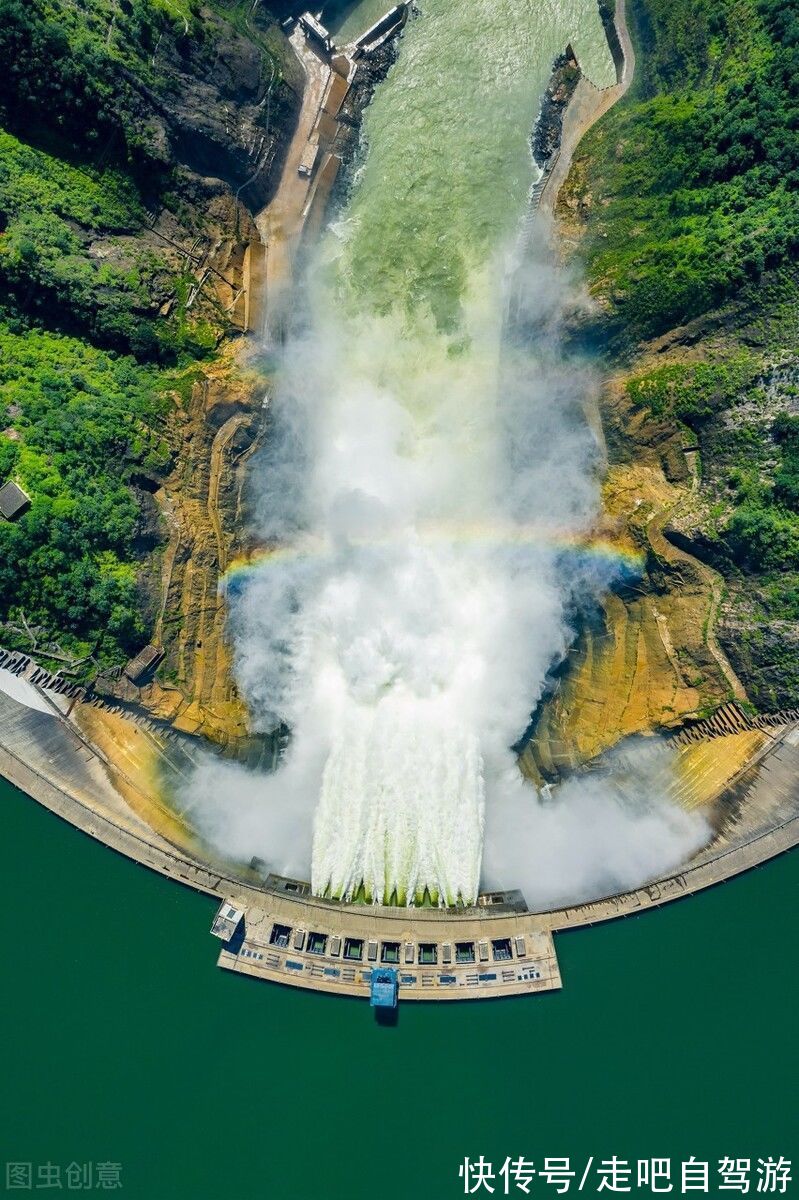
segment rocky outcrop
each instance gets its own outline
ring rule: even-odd
[[[799,627],[796,623],[776,620],[764,621],[754,614],[751,623],[741,619],[747,608],[744,596],[737,596],[738,603],[726,603],[719,629],[719,642],[739,676],[745,679],[749,696],[761,711],[778,711],[794,706],[799,695]]]
[[[664,533],[674,513],[694,495],[695,478],[685,453],[685,435],[634,406],[625,392],[623,375],[606,380],[601,407],[609,461],[603,490],[604,526],[600,533],[621,550],[642,555],[641,579],[613,591],[603,600],[600,618],[583,627],[550,695],[536,715],[533,733],[521,763],[532,778],[553,778],[558,772],[591,760],[628,735],[675,728],[687,719],[696,718],[734,697],[745,699],[745,692],[719,646],[716,631],[723,591],[721,579],[714,570],[675,545]]]
[[[532,142],[533,154],[536,164],[544,170],[560,147],[563,125],[564,114],[580,79],[580,70],[572,49],[568,47],[565,53],[554,60],[552,76],[542,100],[540,113],[534,128]]]
[[[260,6],[253,6],[245,32],[241,32],[210,9],[202,9],[201,36],[162,37],[153,55],[153,69],[164,82],[155,86],[144,82],[140,74],[125,70],[127,81],[140,96],[147,112],[146,135],[163,149],[168,161],[201,178],[222,180],[253,212],[268,202],[276,184],[277,173],[298,113],[302,86],[302,74],[283,35]]]
[[[251,303],[251,251],[262,244],[253,217],[273,196],[300,107],[304,74],[291,47],[268,13],[254,5],[239,29],[209,9],[201,9],[201,22],[183,37],[173,31],[157,42],[149,74],[120,68],[141,102],[143,132],[151,156],[159,155],[172,172],[172,187],[152,209],[146,227],[131,235],[95,239],[92,256],[113,266],[132,267],[146,254],[164,265],[143,301],[156,313],[168,317],[177,301],[173,280],[189,278],[188,294],[180,296],[181,309],[218,336],[246,331]],[[144,559],[138,583],[143,606],[152,619],[151,641],[164,655],[154,675],[135,683],[121,670],[94,681],[95,694],[132,711],[143,710],[183,731],[229,745],[248,746],[247,716],[232,679],[220,582],[231,557],[240,551],[241,493],[244,465],[256,446],[261,424],[265,380],[246,366],[236,341],[222,341],[216,357],[189,368],[177,382],[165,433],[171,452],[170,465],[135,482],[141,504],[137,543]]]
[[[158,606],[151,641],[165,652],[155,677],[137,685],[123,671],[95,681],[97,695],[143,709],[184,732],[200,734],[224,745],[247,740],[247,714],[235,688],[230,669],[230,651],[225,635],[226,610],[218,585],[232,557],[241,551],[241,506],[245,464],[256,447],[261,424],[263,380],[237,363],[231,347],[212,367],[200,372],[184,394],[174,393],[175,408],[171,421],[171,440],[180,447],[172,469],[154,493],[168,537],[152,558],[146,576]]]

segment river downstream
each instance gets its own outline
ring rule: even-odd
[[[574,591],[601,587],[602,579],[577,580],[562,547],[589,530],[597,511],[595,448],[582,406],[591,384],[582,366],[560,358],[555,327],[570,287],[544,255],[523,261],[521,235],[537,175],[530,137],[554,60],[569,44],[597,88],[615,84],[615,68],[595,0],[545,5],[484,2],[463,7],[433,0],[406,23],[396,62],[365,113],[361,156],[347,200],[332,222],[307,279],[308,314],[290,336],[274,403],[271,448],[253,474],[261,499],[260,536],[280,550],[260,563],[233,606],[238,679],[260,727],[289,726],[294,736],[277,782],[264,787],[264,806],[283,803],[299,813],[314,808],[311,862],[298,865],[318,894],[404,904],[473,902],[480,886],[485,817],[519,785],[511,752],[542,692],[547,672],[572,639],[566,611]],[[509,350],[504,337],[511,280],[537,322],[537,331]],[[249,851],[275,862],[273,824],[266,820]],[[310,823],[295,836],[311,845]],[[258,826],[252,806],[241,822]],[[225,850],[243,841],[234,829]]]

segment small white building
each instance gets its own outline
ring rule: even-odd
[[[230,941],[233,937],[244,919],[244,911],[235,907],[227,901],[223,901],[216,914],[210,931],[215,936],[225,941]]]
[[[311,12],[305,11],[299,18],[299,23],[307,39],[314,43],[326,53],[331,53],[333,44],[329,32]]]

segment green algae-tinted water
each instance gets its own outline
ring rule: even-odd
[[[331,0],[322,9],[322,19],[332,34],[337,45],[344,46],[350,41],[360,37],[393,6],[385,0],[364,0],[354,3],[349,0]]]
[[[295,745],[328,745],[314,826],[311,884],[321,894],[406,898],[438,893],[451,903],[477,895],[483,834],[483,798],[490,805],[501,761],[511,769],[510,746],[525,728],[550,661],[562,645],[560,591],[548,578],[553,556],[531,554],[524,569],[497,554],[497,531],[507,520],[572,526],[588,502],[579,430],[561,430],[554,395],[537,407],[531,382],[542,378],[548,339],[540,335],[537,359],[519,367],[518,396],[502,376],[502,329],[508,283],[535,175],[530,136],[555,56],[572,44],[585,71],[600,87],[616,79],[596,0],[424,0],[405,27],[396,61],[365,112],[361,158],[348,195],[321,247],[310,281],[312,348],[288,389],[307,417],[308,476],[302,492],[312,531],[347,546],[327,578],[299,590],[289,643],[296,648],[290,691]],[[523,503],[510,515],[524,472],[510,460],[525,455],[518,430],[547,423],[549,455],[538,447]],[[493,541],[476,554],[465,547],[464,528],[489,526]],[[559,292],[543,269],[536,277],[536,305]],[[521,632],[519,615],[536,612],[535,633]],[[501,653],[513,641],[524,645],[505,668]],[[547,470],[567,503],[556,512]]]
[[[124,1196],[145,1200],[373,1200],[438,1200],[463,1194],[456,1166],[465,1155],[503,1162],[506,1156],[696,1157],[798,1155],[795,1105],[797,968],[793,922],[799,891],[799,855],[794,853],[710,892],[653,913],[557,938],[565,988],[560,994],[481,1004],[401,1006],[396,1028],[378,1027],[366,1003],[308,994],[227,975],[214,966],[218,945],[207,931],[215,905],[95,844],[1,781],[3,897],[2,1141],[5,1161],[121,1161]],[[532,1194],[556,1194],[538,1180]]]
[[[534,175],[530,136],[554,58],[571,43],[587,76],[601,88],[615,83],[615,70],[595,0],[473,0],[468,4],[428,0],[406,26],[398,58],[385,83],[378,88],[363,120],[367,153],[345,212],[348,233],[342,267],[366,309],[385,311],[395,305],[422,312],[426,306],[449,319],[475,285],[474,277],[518,228]]]

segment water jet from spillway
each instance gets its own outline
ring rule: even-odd
[[[264,537],[301,549],[321,539],[326,555],[269,562],[268,572],[250,571],[234,610],[239,681],[264,727],[282,720],[295,731],[289,759],[322,749],[313,841],[312,881],[315,892],[347,898],[362,894],[375,901],[471,903],[479,888],[484,815],[493,779],[513,763],[510,747],[524,728],[550,666],[569,642],[565,608],[575,577],[609,580],[610,569],[566,571],[557,540],[585,541],[596,506],[593,441],[582,408],[591,377],[562,363],[553,339],[563,284],[550,265],[523,283],[543,317],[537,344],[502,352],[502,324],[517,234],[535,172],[529,138],[554,57],[570,42],[601,84],[615,81],[614,69],[594,0],[542,6],[484,2],[463,10],[435,0],[408,26],[398,60],[366,116],[364,157],[349,199],[309,278],[309,320],[290,338],[274,414],[275,434],[260,467]],[[471,525],[510,530],[505,543],[464,544],[425,536],[430,527]],[[538,544],[521,545],[531,520],[541,529]],[[541,432],[540,445],[531,446],[531,423]]]
[[[590,369],[561,354],[559,328],[577,290],[552,263],[545,236],[525,238],[526,258],[520,261],[520,232],[535,171],[529,139],[554,58],[571,43],[583,69],[601,87],[615,82],[615,72],[595,0],[558,0],[548,5],[489,0],[461,6],[430,0],[407,26],[397,61],[366,114],[363,155],[347,203],[320,246],[305,288],[307,310],[286,343],[268,443],[256,467],[260,539],[274,550],[228,577],[238,681],[259,730],[288,726],[293,734],[279,771],[243,801],[239,826],[231,798],[222,837],[273,863],[281,855],[266,811],[278,805],[293,847],[306,813],[315,806],[311,879],[317,894],[395,903],[472,903],[478,894],[485,816],[518,772],[512,747],[529,722],[551,668],[569,648],[571,607],[601,592],[629,563],[591,538],[598,507],[598,449],[586,414],[596,387]],[[515,335],[503,337],[512,288]]]

